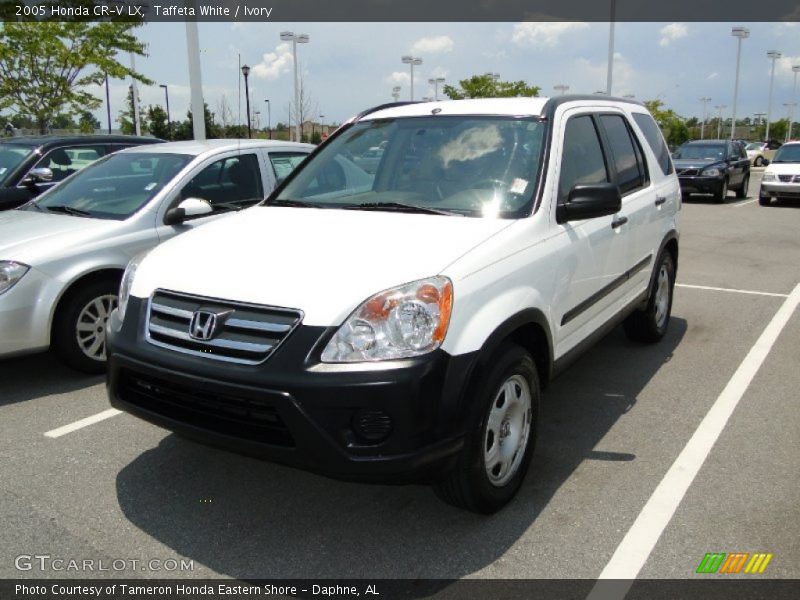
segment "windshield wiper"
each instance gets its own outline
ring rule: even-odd
[[[75,216],[88,217],[92,216],[90,212],[79,209],[65,205],[54,205],[45,207],[48,211],[61,213]]]
[[[336,207],[347,210],[385,210],[390,211],[441,215],[454,216],[463,216],[462,214],[454,211],[445,210],[422,206],[393,202],[371,202],[360,204],[348,204]]]
[[[313,208],[322,208],[320,205],[304,201],[299,200],[285,199],[276,199],[276,200],[263,204],[263,206],[273,206],[290,207]]]

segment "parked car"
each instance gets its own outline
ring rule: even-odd
[[[301,164],[262,205],[188,233],[132,260],[122,280],[119,304],[108,324],[109,363],[108,388],[112,405],[191,438],[343,479],[391,482],[433,482],[444,501],[478,512],[495,512],[515,496],[533,455],[541,387],[598,337],[622,320],[631,339],[655,343],[667,333],[678,257],[680,189],[664,139],[646,107],[634,102],[593,95],[546,98],[482,99],[380,106],[350,121]],[[341,161],[385,140],[384,156],[375,175],[347,178]]]
[[[116,303],[121,276],[131,257],[175,235],[190,230],[221,215],[260,202],[276,183],[275,164],[286,175],[286,163],[307,155],[313,146],[275,141],[215,140],[200,142],[176,142],[137,147],[106,156],[23,207],[0,215],[0,357],[52,348],[65,363],[84,372],[101,372],[105,367],[105,322]]]
[[[800,142],[790,142],[783,145],[775,154],[774,158],[765,171],[763,175],[759,192],[759,204],[763,206],[770,205],[773,201],[784,199],[796,201],[800,199]]]
[[[102,157],[125,148],[162,142],[158,138],[117,135],[76,135],[71,136],[31,136],[0,139],[0,210],[6,210],[20,206],[69,176]]]
[[[724,202],[730,190],[735,190],[737,198],[746,198],[750,179],[750,162],[741,143],[728,140],[700,140],[683,143],[673,155],[674,162],[683,195],[688,196],[696,193],[713,195],[716,202]]]

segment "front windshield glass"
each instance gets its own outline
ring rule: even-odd
[[[759,142],[754,142],[749,144],[744,148],[748,151],[755,150],[761,150],[763,146],[763,144]]]
[[[52,189],[27,206],[27,210],[38,210],[107,219],[122,220],[133,214],[147,203],[193,159],[191,155],[159,153],[135,152],[113,154],[88,166]]]
[[[674,156],[675,159],[706,160],[723,160],[725,157],[725,152],[726,148],[725,144],[688,144],[679,147]]]
[[[772,162],[777,163],[787,163],[791,162],[793,163],[800,162],[800,144],[788,144],[781,147],[777,152]]]
[[[295,203],[326,208],[408,210],[478,217],[518,218],[529,212],[537,183],[545,124],[536,118],[465,116],[430,116],[368,121],[357,123],[341,134],[308,163],[271,203]]]
[[[22,161],[31,154],[32,148],[28,146],[6,143],[0,144],[0,183],[4,183],[5,181]]]

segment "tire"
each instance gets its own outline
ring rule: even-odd
[[[64,299],[59,307],[53,327],[52,349],[59,359],[69,367],[86,373],[97,374],[105,372],[106,365],[105,350],[105,327],[110,311],[117,307],[119,283],[110,279],[91,283],[82,287]]]
[[[490,372],[476,384],[478,386],[471,425],[456,465],[443,481],[434,486],[435,493],[443,502],[480,514],[494,514],[514,498],[520,487],[529,467],[535,445],[540,389],[536,367],[529,353],[517,345],[508,344],[501,347],[493,357]],[[507,446],[505,460],[501,460],[505,440],[514,440]],[[487,457],[487,449],[493,450]]]
[[[724,179],[720,188],[714,195],[714,201],[717,203],[724,203],[727,196],[728,190],[728,184],[727,179]]]
[[[750,179],[749,175],[746,175],[739,189],[736,190],[736,197],[739,199],[743,199],[747,197],[747,195],[749,184],[749,179]]]
[[[668,328],[671,312],[675,280],[675,267],[672,254],[666,250],[661,253],[656,269],[646,307],[629,315],[623,323],[624,330],[629,339],[639,342],[652,343],[660,341],[664,336]]]
[[[754,161],[754,166],[759,167],[763,166],[764,162],[764,158],[760,156],[757,156]]]
[[[767,196],[763,196],[759,195],[759,199],[758,199],[760,207],[761,206],[770,206],[771,204],[771,198]]]

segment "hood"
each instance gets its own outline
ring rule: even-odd
[[[800,175],[800,163],[789,163],[773,162],[766,168],[765,173],[773,173],[777,175]]]
[[[99,235],[106,235],[118,225],[117,221],[81,217],[24,210],[0,211],[0,260],[12,260],[35,266],[41,261],[64,255],[65,251],[76,244],[80,244]]]
[[[144,299],[158,288],[222,299],[300,309],[305,313],[304,322],[309,325],[337,325],[363,301],[374,294],[401,284],[438,274],[455,260],[491,236],[513,224],[513,220],[490,219],[374,211],[277,207],[255,207],[181,235],[154,249],[138,267],[131,294]]]
[[[687,169],[692,168],[703,169],[714,166],[721,165],[725,165],[724,161],[693,159],[673,159],[673,162],[676,169]]]

